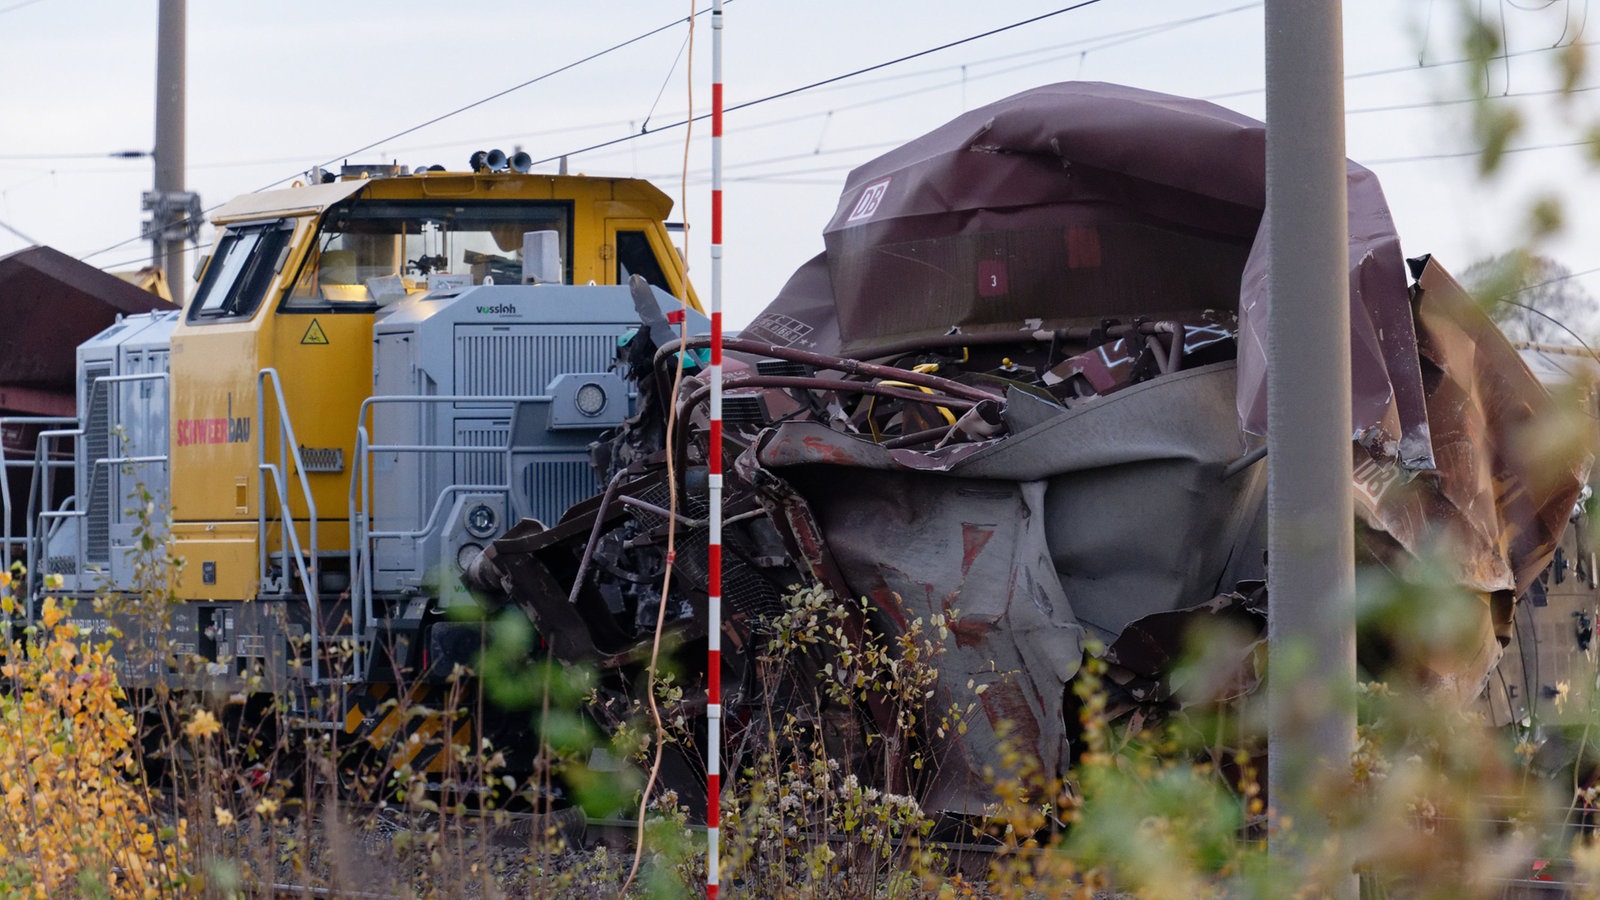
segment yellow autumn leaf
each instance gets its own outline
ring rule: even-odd
[[[200,740],[211,736],[221,731],[221,723],[208,710],[198,710],[185,727],[185,733],[193,740]]]

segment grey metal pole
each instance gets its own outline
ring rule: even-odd
[[[1315,849],[1327,826],[1307,790],[1318,773],[1347,769],[1355,735],[1354,692],[1355,673],[1348,243],[1341,11],[1340,0],[1268,0],[1265,7],[1266,49],[1267,191],[1270,313],[1267,350],[1269,456],[1269,746],[1268,785],[1274,808],[1294,821],[1293,834],[1271,841],[1268,851],[1279,866]],[[1354,894],[1354,878],[1334,892]]]
[[[158,199],[153,218],[152,262],[162,267],[175,304],[182,306],[187,275],[183,257],[184,241],[182,234],[186,207],[172,200],[184,191],[185,152],[186,0],[160,0],[158,15],[158,38],[154,193]]]

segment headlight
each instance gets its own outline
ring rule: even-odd
[[[577,409],[581,414],[591,417],[599,415],[605,408],[607,401],[606,391],[597,383],[589,382],[581,386],[575,395],[574,402]]]
[[[461,571],[466,571],[468,567],[482,552],[482,546],[472,543],[467,543],[462,545],[458,548],[456,560],[458,567]]]
[[[467,514],[465,520],[465,526],[468,532],[476,537],[483,538],[489,537],[494,531],[497,523],[497,515],[488,505],[480,504],[471,509]]]

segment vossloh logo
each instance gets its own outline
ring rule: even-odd
[[[510,316],[518,316],[518,310],[514,304],[506,303],[497,303],[499,304],[481,305],[475,307],[476,312],[481,315]]]

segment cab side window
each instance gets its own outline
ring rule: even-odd
[[[259,307],[274,276],[279,270],[287,253],[292,226],[285,221],[230,227],[219,244],[205,272],[188,315],[190,323],[214,319],[233,319],[250,315]]]
[[[640,275],[649,283],[669,293],[673,290],[667,280],[660,263],[651,247],[645,232],[617,230],[616,234],[617,284],[627,284],[631,275]]]

